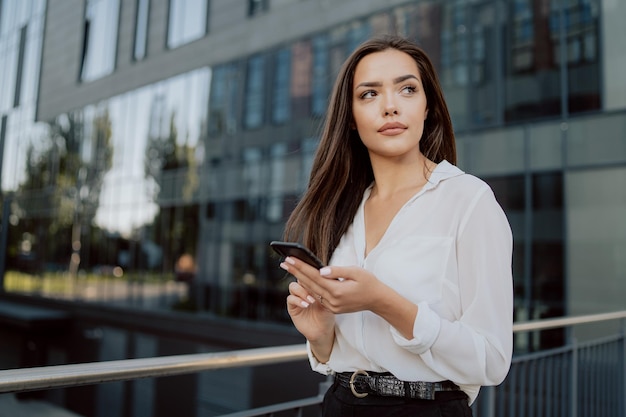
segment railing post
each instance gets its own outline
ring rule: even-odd
[[[571,408],[569,416],[573,417],[577,417],[577,408],[578,400],[577,396],[578,390],[578,347],[577,338],[573,337],[571,338],[572,350],[572,361],[571,374],[570,397],[570,404]]]

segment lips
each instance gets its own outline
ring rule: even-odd
[[[387,123],[382,126],[378,129],[378,132],[384,135],[388,135],[390,136],[399,134],[404,132],[407,128],[407,126],[401,123],[397,122],[393,122],[391,123]]]

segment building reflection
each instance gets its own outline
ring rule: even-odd
[[[44,277],[66,273],[74,283],[119,267],[128,282],[180,282],[189,288],[174,307],[238,318],[287,323],[284,301],[288,281],[267,243],[280,237],[285,221],[306,184],[331,84],[341,62],[362,41],[376,33],[395,32],[417,39],[432,56],[439,71],[458,136],[461,168],[481,176],[491,185],[509,217],[515,239],[514,271],[517,319],[532,319],[567,314],[566,276],[568,235],[567,206],[575,201],[567,192],[568,172],[562,143],[577,134],[561,128],[561,121],[580,116],[580,131],[595,120],[583,116],[602,112],[600,0],[562,2],[522,0],[472,2],[412,1],[365,16],[356,16],[330,28],[226,61],[205,66],[63,113],[47,123],[35,122],[36,84],[43,33],[44,2],[36,1],[21,25],[2,21],[3,70],[16,67],[23,78],[19,88],[0,88],[3,151],[2,184],[7,239],[5,288],[16,272]],[[173,30],[166,39],[169,49],[200,39],[206,31],[202,17],[186,32],[181,24],[184,14],[171,14]],[[105,76],[116,69],[105,60],[100,66],[94,53],[99,37],[85,45],[81,81],[88,82]],[[521,350],[561,343],[562,335],[551,334],[540,340],[519,340]],[[91,8],[85,18],[94,34],[106,27],[110,13],[97,14]],[[137,39],[145,43],[148,7],[142,0],[138,15]],[[145,44],[135,43],[134,59],[143,60],[148,52]],[[3,20],[16,2],[4,1]],[[4,76],[3,87],[15,84],[15,77]],[[103,3],[89,2],[92,7],[110,7]]]

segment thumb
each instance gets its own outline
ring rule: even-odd
[[[321,276],[330,279],[334,279],[342,281],[345,279],[351,278],[352,274],[351,273],[351,268],[347,267],[332,266],[328,266],[321,268],[319,272]]]

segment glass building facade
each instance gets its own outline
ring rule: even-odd
[[[177,280],[188,286],[188,298],[177,307],[231,317],[286,323],[285,300],[287,281],[267,243],[281,237],[284,223],[306,185],[333,79],[346,56],[362,41],[375,34],[398,33],[416,40],[429,54],[439,72],[457,135],[460,168],[488,181],[508,216],[514,233],[514,272],[516,319],[523,320],[624,308],[614,292],[626,289],[626,208],[626,98],[616,97],[611,90],[624,91],[624,82],[610,70],[621,62],[606,57],[616,52],[606,40],[618,35],[619,25],[610,22],[611,9],[603,0],[408,1],[328,27],[226,60],[206,65],[59,114],[51,120],[38,120],[35,114],[45,1],[0,1],[0,94],[3,224],[5,290],[21,290],[8,286],[10,274],[64,274],[76,280],[113,271],[123,271],[123,279],[140,282]],[[89,83],[115,72],[120,1],[87,0],[82,65],[76,82]],[[212,1],[169,1],[168,31],[162,48],[174,50],[212,36],[210,21]],[[149,17],[153,2],[141,0],[134,6],[132,59],[144,62],[150,59]],[[519,350],[560,344],[563,334],[545,332],[518,340]],[[243,17],[250,19],[273,13],[271,2],[249,2]]]

